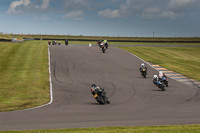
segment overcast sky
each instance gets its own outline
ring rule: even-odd
[[[151,37],[153,36],[158,37],[179,36],[183,37],[188,36],[200,36],[200,0],[0,0],[0,32],[7,33],[42,34],[76,35],[81,35],[116,36]]]

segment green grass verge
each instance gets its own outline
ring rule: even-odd
[[[81,128],[73,129],[59,129],[41,130],[36,130],[18,131],[0,131],[0,133],[2,132],[3,133],[200,133],[200,125],[176,125],[174,126],[149,126],[143,127],[145,126],[131,127],[110,127],[92,128],[85,128],[79,129]]]
[[[8,43],[0,42],[0,99],[0,111],[8,111],[22,109],[29,108],[41,105],[49,102],[49,88],[48,57],[48,46],[46,42],[42,41],[28,41],[21,43]]]
[[[146,61],[151,63],[156,64],[168,69],[184,75],[188,77],[193,78],[199,81],[200,81],[200,47],[133,47],[129,46],[131,47],[118,47],[120,48],[128,51],[140,57]]]

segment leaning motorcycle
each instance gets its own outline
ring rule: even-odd
[[[92,86],[92,92],[93,96],[97,101],[98,102],[101,104],[109,103],[107,104],[111,103],[110,102],[107,96],[106,97],[106,92],[105,94],[104,89],[99,90],[95,90]]]
[[[163,91],[165,91],[164,84],[162,80],[158,80],[157,83],[158,88],[159,88]]]

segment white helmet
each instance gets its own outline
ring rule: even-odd
[[[159,77],[156,75],[153,76],[154,80],[155,79]]]
[[[159,71],[159,77],[161,78],[163,76],[163,72],[161,71]]]
[[[144,66],[144,63],[142,63],[141,66]]]

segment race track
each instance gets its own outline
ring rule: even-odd
[[[67,46],[63,45],[59,46],[55,46],[50,46],[51,58],[51,69],[53,89],[53,103],[47,106],[41,108],[28,110],[5,112],[0,112],[0,130],[15,130],[38,129],[67,128],[92,127],[113,126],[136,126],[157,125],[190,124],[196,124],[200,123],[200,92],[198,88],[191,87],[171,79],[169,79],[169,86],[166,91],[162,91],[155,86],[152,82],[152,76],[159,73],[148,65],[148,74],[146,79],[141,77],[139,70],[139,67],[142,61],[127,52],[117,48],[111,47],[103,54],[98,47],[78,46]],[[94,83],[105,89],[110,100],[111,104],[102,105],[98,104],[91,94],[90,90],[93,83]]]

